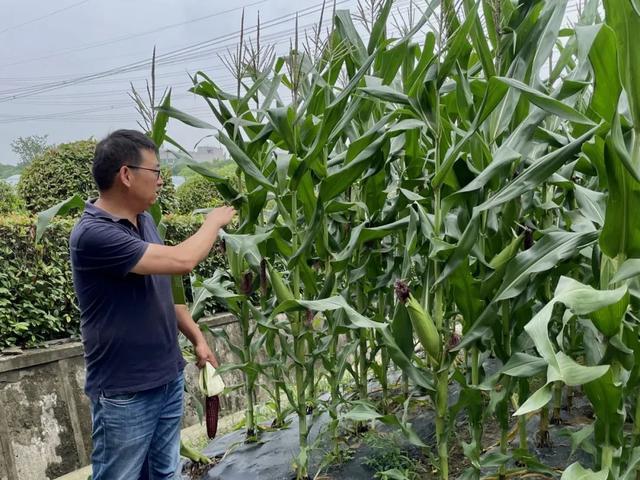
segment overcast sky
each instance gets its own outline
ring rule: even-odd
[[[186,92],[190,82],[187,73],[202,69],[222,85],[230,87],[233,81],[217,55],[237,43],[242,7],[245,6],[245,20],[247,27],[255,26],[259,10],[263,27],[262,38],[272,37],[280,51],[288,44],[294,25],[293,14],[301,12],[300,25],[318,21],[320,15],[309,8],[322,6],[321,0],[243,0],[237,1],[191,0],[64,0],[53,2],[49,0],[0,0],[3,13],[0,23],[0,163],[16,163],[17,159],[10,148],[11,140],[20,136],[48,134],[50,143],[60,143],[92,137],[100,138],[118,128],[135,128],[139,117],[128,95],[131,82],[142,91],[151,69],[145,66],[140,69],[16,99],[8,99],[7,95],[23,95],[35,86],[69,80],[150,59],[155,44],[158,56],[207,41],[211,42],[207,49],[194,50],[192,60],[180,59],[169,65],[158,65],[157,74],[160,90],[165,86],[173,86],[174,105],[208,119],[203,101]],[[208,132],[191,129],[173,121],[169,125],[170,134],[189,149]],[[202,144],[215,144],[210,139]],[[354,5],[356,0],[343,2]]]
[[[238,42],[241,11],[244,5],[247,27],[253,27],[260,11],[263,40],[276,45],[276,50],[282,53],[289,44],[294,25],[293,14],[300,12],[300,26],[318,22],[321,0],[246,0],[233,1],[193,0],[20,0],[0,0],[2,15],[0,22],[0,163],[16,163],[17,159],[10,148],[10,142],[19,136],[48,135],[50,143],[61,143],[94,137],[100,139],[110,131],[120,128],[135,128],[139,117],[128,95],[131,81],[141,91],[151,72],[147,65],[126,72],[78,82],[78,78],[149,60],[155,44],[159,58],[176,50],[201,45],[188,51],[191,58],[178,57],[170,64],[156,66],[159,89],[172,85],[175,106],[213,123],[202,100],[186,92],[190,83],[187,73],[204,70],[217,82],[232,91],[233,79],[217,57]],[[189,149],[203,136],[214,132],[192,129],[172,120],[168,133]],[[340,0],[339,8],[354,8],[357,0]],[[44,87],[49,90],[34,95],[33,89]],[[397,0],[398,5],[409,4],[408,0]],[[206,139],[203,144],[216,144],[212,139]]]

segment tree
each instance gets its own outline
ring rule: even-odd
[[[77,193],[85,199],[98,196],[91,170],[92,162],[96,144],[96,140],[90,139],[58,145],[48,149],[41,155],[36,156],[32,163],[24,169],[18,184],[18,192],[24,201],[28,211],[34,213],[41,211]]]
[[[20,159],[19,166],[28,166],[36,156],[42,154],[49,146],[47,143],[48,135],[32,135],[25,137],[19,137],[11,142],[11,149]]]

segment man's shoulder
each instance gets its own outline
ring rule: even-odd
[[[109,234],[109,232],[120,228],[117,223],[108,221],[107,220],[83,213],[72,229],[69,241],[71,247],[76,246],[88,237],[95,238],[103,238]]]

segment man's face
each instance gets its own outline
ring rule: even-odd
[[[146,211],[156,200],[159,192],[163,184],[162,178],[159,174],[160,166],[156,153],[154,151],[145,149],[141,151],[142,162],[136,167],[131,168],[132,173],[131,192],[142,205]]]

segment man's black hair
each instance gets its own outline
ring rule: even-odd
[[[142,161],[141,150],[151,150],[158,153],[158,149],[154,142],[148,137],[139,131],[122,129],[113,132],[97,144],[94,156],[92,170],[93,176],[99,191],[105,191],[111,188],[118,172],[123,165],[139,165]]]

